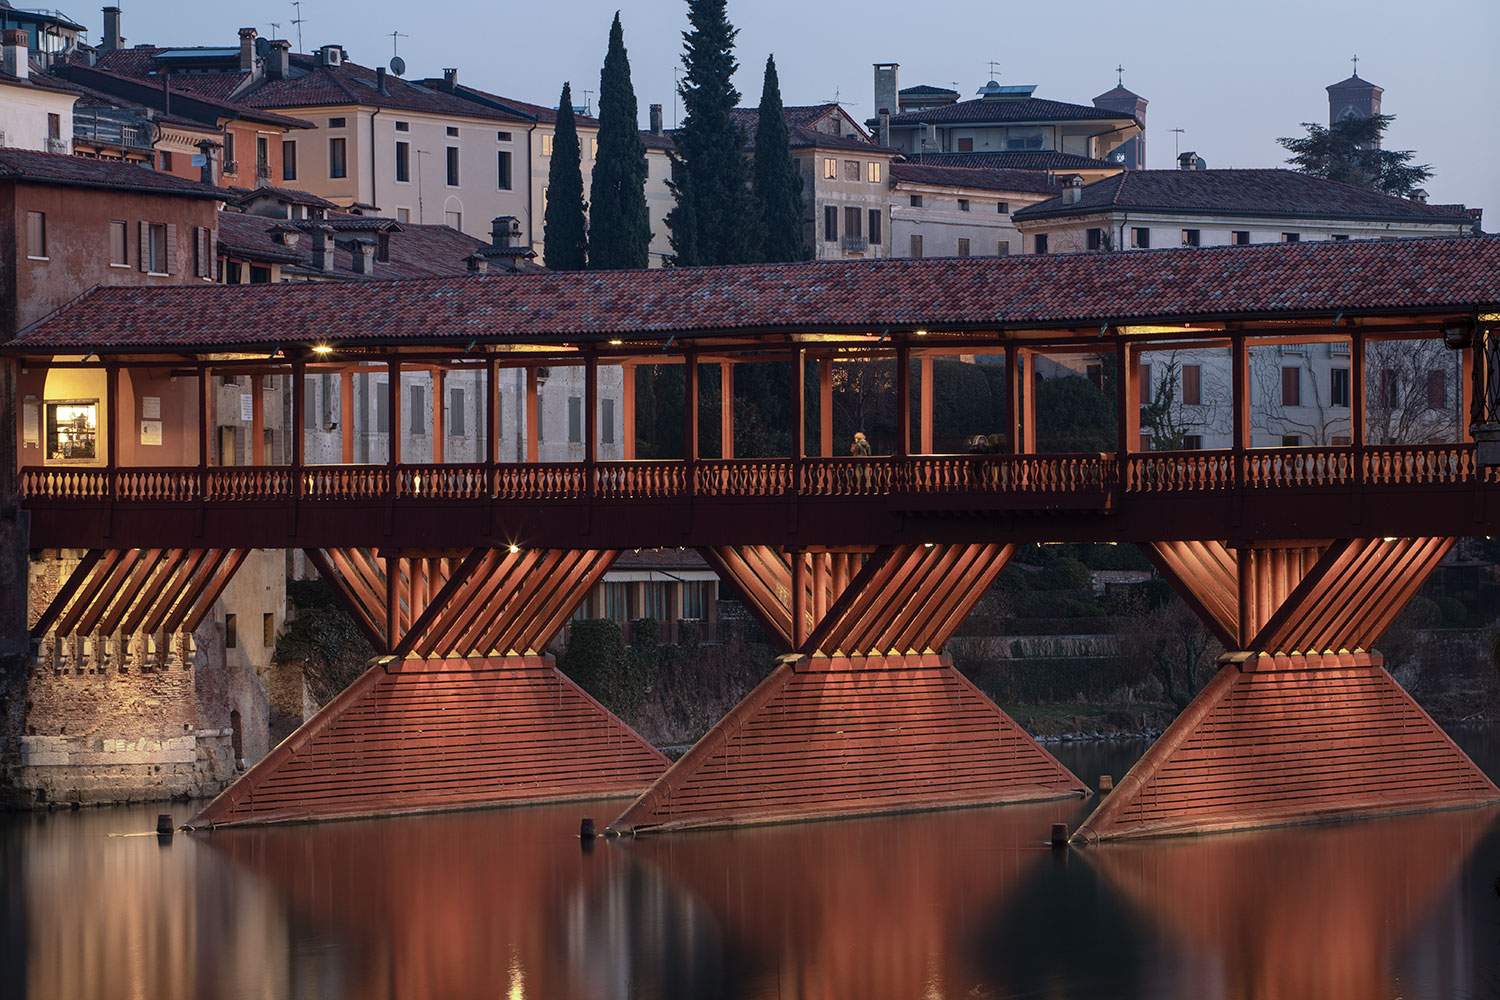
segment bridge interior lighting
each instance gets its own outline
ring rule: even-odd
[[[607,342],[612,346],[623,346],[623,340],[619,339],[612,339]]]
[[[923,329],[918,329],[914,331],[916,336],[924,336],[928,335],[929,330]]]
[[[511,554],[515,554],[520,551],[520,547],[516,543],[512,543],[508,545],[508,552]]]
[[[321,356],[326,356],[332,353],[333,349],[332,346],[325,344],[317,344],[312,347],[313,352]]]
[[[926,548],[930,549],[930,548],[934,547],[934,543],[924,543],[924,548]]]
[[[1382,541],[1389,543],[1399,541],[1399,537],[1390,536],[1382,537]]]

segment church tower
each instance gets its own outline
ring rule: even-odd
[[[1133,115],[1141,125],[1142,133],[1123,144],[1110,154],[1110,160],[1123,164],[1127,169],[1145,169],[1145,132],[1147,100],[1134,93],[1123,86],[1123,66],[1116,69],[1120,75],[1116,87],[1094,98],[1093,103],[1096,108]]]
[[[1372,117],[1381,113],[1381,97],[1384,89],[1359,77],[1357,73],[1357,57],[1355,57],[1355,72],[1351,77],[1327,87],[1329,99],[1329,122],[1330,126],[1344,119]]]

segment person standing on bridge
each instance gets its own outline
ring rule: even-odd
[[[865,434],[861,431],[857,431],[854,435],[850,450],[851,457],[860,458],[869,458],[872,452],[870,444]],[[856,490],[861,486],[869,485],[871,478],[871,471],[867,468],[857,468],[853,470],[852,485]]]

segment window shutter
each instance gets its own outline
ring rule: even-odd
[[[218,240],[216,228],[207,230],[208,236],[208,246],[209,250],[205,277],[212,281],[217,279],[217,244]]]
[[[205,227],[195,227],[195,276],[202,278],[208,277],[210,273],[209,265],[208,238],[209,230]]]
[[[184,270],[180,256],[180,249],[177,236],[177,225],[169,222],[166,226],[166,265],[168,274],[178,274]]]
[[[148,272],[150,268],[150,226],[146,221],[140,221],[138,225],[139,229],[139,254],[138,259],[139,271]]]

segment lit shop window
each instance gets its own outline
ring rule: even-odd
[[[78,400],[73,401],[50,402],[46,404],[47,455],[50,460],[75,461],[97,459],[98,415],[98,400]]]

